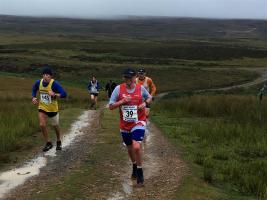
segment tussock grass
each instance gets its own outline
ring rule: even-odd
[[[191,161],[202,167],[204,180],[210,183],[224,185],[231,184],[231,190],[236,190],[243,194],[254,195],[261,199],[266,198],[267,180],[267,137],[266,133],[267,125],[267,101],[265,98],[261,105],[255,97],[243,96],[223,95],[225,96],[195,96],[164,100],[156,104],[154,108],[154,118],[177,146],[183,145]],[[166,124],[167,118],[169,122]]]
[[[9,97],[7,102],[5,98],[0,100],[0,128],[1,132],[0,137],[0,152],[6,152],[14,150],[22,145],[21,139],[28,137],[39,130],[38,125],[37,118],[37,114],[34,108],[28,105],[30,103],[26,101],[21,99],[20,98],[20,102],[12,102]]]
[[[40,131],[39,127],[37,107],[31,103],[31,90],[34,80],[20,77],[6,77],[0,76],[0,80],[2,84],[0,91],[0,162],[5,163],[9,163],[11,158],[10,152],[25,151],[30,149],[37,144],[42,143],[43,139],[41,135],[37,135]],[[70,87],[65,87],[68,94],[68,98],[64,100],[59,100],[60,113],[62,110],[63,112],[75,108],[80,109],[84,109],[89,107],[89,95],[85,88],[84,90]],[[101,95],[100,99],[104,99],[104,95]]]

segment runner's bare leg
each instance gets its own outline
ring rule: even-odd
[[[60,141],[61,139],[60,133],[60,129],[59,125],[54,125],[56,126],[53,126],[55,130],[57,139],[57,141]]]
[[[137,166],[142,166],[142,159],[141,144],[138,142],[133,140],[133,149],[136,162]]]
[[[128,154],[133,164],[134,162],[135,164],[136,159],[135,161],[134,149],[133,151],[133,145],[129,145],[127,146],[128,152]]]
[[[47,118],[46,114],[45,114],[41,112],[39,112],[38,115],[39,121],[39,125],[42,133],[46,142],[47,142],[49,141],[47,128],[46,127],[46,122]]]

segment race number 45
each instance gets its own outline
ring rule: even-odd
[[[49,94],[45,93],[41,93],[40,96],[41,103],[42,102],[45,104],[50,104],[51,102],[51,96]]]

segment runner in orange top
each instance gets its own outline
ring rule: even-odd
[[[147,76],[146,77],[146,72],[144,68],[140,68],[138,71],[138,77],[136,79],[136,83],[139,84],[143,85],[145,87],[152,97],[154,97],[156,93],[156,87],[151,78]],[[148,118],[150,110],[150,106],[148,103],[146,106],[146,115]]]

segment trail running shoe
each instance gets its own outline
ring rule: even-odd
[[[62,145],[61,141],[57,141],[56,151],[57,150],[62,150]]]
[[[47,142],[44,148],[43,147],[43,152],[46,152],[50,150],[53,146],[51,142]]]
[[[132,179],[136,179],[137,177],[137,165],[135,164],[133,164],[132,175],[131,174]]]
[[[142,186],[144,183],[143,171],[142,168],[137,168],[137,184]]]

